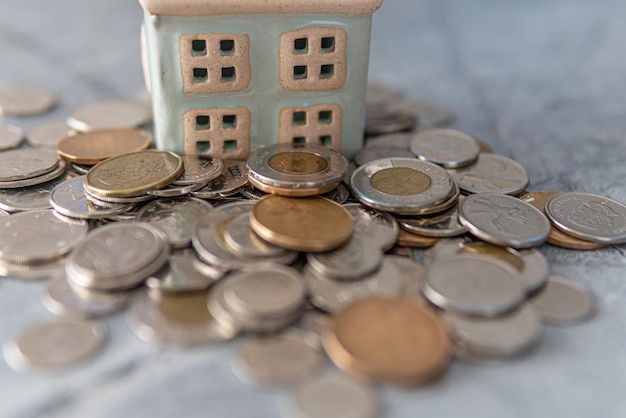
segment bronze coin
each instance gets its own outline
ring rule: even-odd
[[[85,133],[79,133],[75,135],[66,136],[57,143],[57,151],[60,156],[66,160],[76,164],[94,165],[106,159],[123,154],[147,149],[152,142],[152,138],[151,134],[143,130],[131,129],[108,129],[104,130],[97,130]]]

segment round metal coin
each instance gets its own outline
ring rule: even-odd
[[[431,130],[418,131],[414,136],[411,142],[411,151],[421,160],[431,162],[447,168],[457,168],[466,166],[475,162],[478,157],[480,150],[479,143],[472,137],[462,132],[450,129],[429,129]]]
[[[84,105],[73,110],[66,122],[68,126],[79,132],[85,132],[98,129],[135,128],[145,124],[150,121],[152,116],[150,108],[141,103],[117,100],[100,102]]]
[[[152,142],[152,135],[146,131],[135,129],[102,129],[68,136],[59,141],[56,148],[59,155],[66,160],[77,164],[94,165],[106,159],[119,155],[147,149]]]
[[[51,150],[35,149],[24,149],[12,150],[0,153],[0,182],[8,182],[29,179],[40,176],[53,171],[59,166],[59,159],[55,152]]]
[[[400,226],[407,231],[420,235],[438,238],[445,238],[458,236],[467,232],[467,228],[459,222],[458,203],[451,208],[436,214],[424,216],[415,216],[411,217],[405,216],[398,216],[397,219]]]
[[[56,98],[53,94],[46,90],[30,87],[14,87],[0,90],[0,114],[15,116],[28,116],[41,114],[46,112],[56,105]]]
[[[5,189],[0,189],[0,208],[4,209],[10,212],[14,212],[38,210],[50,209],[50,195],[53,189],[64,181],[64,178],[60,177],[58,178],[41,184],[23,188]]]
[[[175,185],[186,185],[202,183],[205,184],[221,175],[224,170],[224,163],[221,159],[214,157],[190,154],[187,154],[182,156],[185,168],[183,174],[172,183]]]
[[[270,256],[276,256],[282,254],[287,250],[269,243],[260,238],[257,234],[253,232],[250,226],[250,218],[249,213],[244,213],[235,217],[229,222],[224,234],[225,241],[229,248],[241,256],[261,257]]]
[[[218,198],[236,192],[248,183],[248,179],[246,163],[238,160],[223,160],[224,168],[221,175],[212,180],[204,187],[196,191],[192,192],[192,195],[199,198],[208,199]]]
[[[64,138],[72,134],[64,121],[53,121],[51,122],[46,122],[35,126],[27,131],[26,135],[26,139],[29,144],[34,147],[38,147],[56,149],[57,143]]]
[[[399,230],[398,224],[394,218],[389,214],[363,205],[359,203],[349,203],[342,206],[353,216],[355,222],[353,238],[362,240],[369,243],[375,243],[384,251],[388,251],[395,245]]]
[[[506,157],[498,155],[485,153],[481,153],[475,163],[467,167],[456,169],[450,169],[449,172],[463,192],[470,194],[473,193],[494,193],[512,195],[516,195],[520,193],[528,186],[530,179],[526,170],[522,165],[515,161]]]
[[[589,317],[594,311],[594,300],[590,293],[586,289],[574,282],[557,276],[551,276],[548,280],[546,287],[536,296],[530,300],[531,304],[538,310],[542,321],[554,325],[565,325],[578,322]]]
[[[0,123],[0,150],[6,150],[10,149],[15,148],[20,145],[24,138],[24,133],[21,128],[16,126],[3,123]]]

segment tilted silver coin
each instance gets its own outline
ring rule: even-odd
[[[387,108],[382,108],[367,113],[366,118],[365,131],[366,135],[379,135],[412,130],[418,123],[416,115],[406,110],[394,110],[392,111]]]
[[[221,175],[224,169],[224,164],[221,159],[214,157],[190,154],[186,154],[182,156],[184,163],[185,169],[182,175],[171,184],[176,185],[187,185],[201,183],[205,184]]]
[[[168,198],[179,197],[184,196],[199,190],[206,186],[208,183],[194,183],[196,184],[182,185],[168,185],[160,189],[150,190],[146,192],[146,194],[159,197]]]
[[[54,210],[61,214],[72,218],[85,219],[100,219],[126,212],[132,209],[134,205],[128,204],[122,204],[108,203],[98,204],[88,199],[84,187],[84,176],[78,176],[57,185],[51,192],[49,201]]]
[[[59,177],[59,178],[37,185],[23,188],[7,189],[0,189],[0,208],[4,209],[10,212],[15,212],[50,209],[50,194],[54,188],[66,179]]]
[[[12,87],[0,90],[0,114],[16,116],[28,116],[41,114],[46,112],[56,105],[56,97],[50,92],[43,89],[32,87]]]
[[[215,178],[202,188],[196,191],[192,192],[192,195],[199,198],[210,199],[226,196],[230,193],[235,193],[248,184],[248,179],[246,163],[238,160],[223,160],[224,168],[221,175]]]
[[[463,234],[467,232],[467,227],[461,224],[459,220],[458,203],[449,209],[432,215],[416,216],[397,216],[398,223],[403,229],[423,236],[443,238],[455,237]],[[460,201],[464,198],[460,196]]]
[[[355,195],[363,204],[378,209],[394,213],[414,215],[428,213],[435,207],[444,203],[452,198],[457,190],[452,179],[444,169],[432,163],[424,162],[414,158],[390,158],[378,160],[360,167],[353,173],[350,184]]]
[[[354,280],[365,276],[373,272],[378,269],[383,259],[383,253],[381,248],[378,244],[359,239],[353,236],[346,244],[336,250],[320,253],[307,253],[307,259],[310,267],[317,271],[321,275],[338,280]]]
[[[63,257],[41,264],[41,263],[29,265],[30,264],[14,263],[4,261],[0,261],[0,277],[5,277],[24,280],[38,280],[49,279],[64,274],[65,268],[65,257]]]
[[[423,302],[426,300],[422,292],[422,288],[426,272],[426,270],[424,266],[415,262],[409,258],[395,255],[386,255],[385,260],[395,265],[398,270],[405,281],[405,289],[404,296],[418,302]]]
[[[434,304],[446,310],[451,310],[468,315],[485,316],[497,316],[511,310],[520,304],[525,299],[526,291],[520,272],[505,262],[489,257],[470,255],[460,255],[436,262],[429,267],[423,289],[424,295]]]
[[[250,226],[250,218],[249,213],[243,213],[233,218],[228,224],[224,232],[224,240],[226,244],[232,251],[241,256],[262,257],[283,255],[288,251],[282,248],[269,243],[262,239],[257,234],[253,232]]]
[[[204,290],[220,279],[225,275],[226,271],[217,267],[208,265],[202,262],[190,248],[170,254],[169,263],[159,271],[147,279],[145,283],[148,288],[158,293],[173,293]]]
[[[546,212],[555,227],[568,234],[582,239],[605,244],[616,244],[626,242],[626,205],[609,198],[597,195],[585,193],[561,193],[550,198],[546,204]]]
[[[0,150],[7,150],[15,148],[19,146],[22,142],[24,138],[24,133],[22,129],[16,126],[3,123],[0,123]]]
[[[510,196],[490,193],[483,193],[466,197],[459,205],[459,221],[467,227],[470,233],[483,240],[496,245],[518,248],[530,248],[545,242],[550,232],[550,223],[542,212],[526,202]]]
[[[140,103],[130,101],[114,100],[93,103],[81,106],[73,110],[66,122],[69,127],[79,132],[86,132],[98,129],[123,128],[135,128],[145,124],[151,120],[152,116],[150,108]]]
[[[450,174],[464,193],[494,193],[512,195],[516,195],[520,193],[528,186],[530,179],[527,171],[521,164],[509,158],[495,154],[481,153],[475,163],[467,167],[455,169],[449,169]]]
[[[372,274],[356,281],[338,281],[321,275],[309,266],[304,269],[305,280],[310,292],[310,300],[317,307],[327,312],[331,313],[335,312],[344,306],[358,299],[373,295],[399,295],[403,294],[405,287],[405,281],[397,267],[392,263],[384,259],[379,269]]]
[[[447,168],[457,168],[466,166],[475,162],[479,155],[480,149],[478,142],[472,137],[462,132],[451,129],[430,129],[428,130],[418,131],[413,137],[411,143],[411,152],[421,160],[431,162]]]
[[[52,180],[56,179],[62,176],[66,173],[66,164],[64,160],[60,160],[56,168],[51,171],[41,175],[34,177],[25,179],[9,181],[5,182],[0,182],[0,189],[6,189],[21,188],[28,187],[45,183]]]
[[[35,126],[27,131],[26,136],[26,140],[31,146],[36,147],[56,149],[57,143],[62,139],[71,134],[69,129],[64,121],[54,121],[50,122],[46,122]]]
[[[6,152],[0,153],[0,182],[4,183],[9,182],[29,179],[40,176],[53,171],[59,166],[60,161],[55,151],[51,150],[26,148],[25,149],[11,150]]]
[[[86,222],[82,221],[67,222],[57,217],[49,210],[18,213],[6,218],[2,218],[0,225],[0,259],[6,262],[28,264],[43,263],[55,260],[70,252],[74,248],[87,236],[88,226]]]
[[[363,205],[359,203],[347,203],[342,206],[349,211],[353,217],[355,222],[353,237],[371,243],[377,243],[383,251],[387,251],[394,246],[398,236],[399,228],[395,219],[387,213]]]
[[[34,369],[43,370],[57,369],[70,366],[80,362],[93,355],[103,344],[106,337],[106,327],[103,323],[74,319],[57,318],[35,324],[22,331],[15,340],[8,343],[4,346],[4,355],[7,362],[14,370],[21,372]]]
[[[377,160],[387,158],[415,158],[413,154],[407,149],[392,147],[369,147],[361,150],[354,156],[353,161],[359,167]]]
[[[572,281],[558,276],[550,276],[547,283],[546,287],[538,294],[534,298],[530,299],[530,303],[537,309],[543,322],[555,325],[566,325],[578,322],[588,318],[594,313],[595,307],[594,299],[588,290]]]
[[[401,133],[396,133],[378,136],[367,138],[365,142],[364,149],[375,148],[397,148],[406,151],[410,150],[410,144],[413,137],[413,132],[403,132]]]

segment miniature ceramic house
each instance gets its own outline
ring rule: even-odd
[[[321,143],[351,157],[362,145],[371,20],[372,13],[382,5],[381,0],[139,0],[145,11],[144,44],[153,100],[156,139],[158,148],[184,153],[197,153],[233,159],[245,159],[253,148],[275,143]]]

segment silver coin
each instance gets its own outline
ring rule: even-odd
[[[355,221],[353,237],[371,243],[377,243],[383,251],[387,251],[395,245],[399,230],[398,224],[394,218],[386,212],[382,212],[358,203],[348,203],[343,205],[351,214]]]
[[[224,169],[224,164],[221,159],[214,157],[189,154],[182,155],[185,169],[182,175],[171,184],[176,185],[187,185],[201,183],[205,184],[221,175]]]
[[[51,122],[46,122],[35,126],[26,132],[26,139],[29,144],[34,147],[47,148],[56,149],[57,143],[62,139],[72,134],[73,131],[69,129],[64,121],[53,121]]]
[[[394,148],[401,149],[407,152],[410,148],[410,144],[413,137],[414,133],[410,132],[403,132],[401,133],[396,133],[378,136],[367,138],[365,142],[364,149],[375,148]]]
[[[454,113],[449,109],[441,105],[430,101],[414,99],[407,99],[405,100],[393,102],[388,104],[388,109],[392,111],[398,110],[409,111],[413,112],[417,118],[417,124],[420,129],[426,129],[444,127],[450,125],[453,121],[455,117]]]
[[[411,144],[411,152],[421,160],[431,162],[447,168],[457,168],[466,166],[475,162],[479,156],[480,148],[478,142],[472,137],[462,132],[451,129],[430,129],[428,130],[418,131],[413,137]]]
[[[16,116],[28,116],[41,114],[46,112],[56,105],[56,98],[50,91],[32,87],[13,87],[0,90],[0,114]]]
[[[12,150],[0,153],[0,184],[9,182],[34,178],[54,171],[59,165],[60,160],[55,152],[51,150],[35,149],[26,148],[24,149]]]
[[[127,321],[132,331],[141,339],[146,341],[185,346],[203,344],[220,343],[235,336],[231,329],[220,326],[211,315],[206,304],[207,294],[205,290],[199,292],[189,292],[158,297],[154,298],[145,292],[140,292],[132,302],[127,312]]]
[[[106,326],[101,323],[76,319],[67,319],[57,318],[35,324],[22,331],[15,340],[8,343],[4,346],[4,353],[7,363],[15,370],[21,372],[34,369],[45,370],[57,369],[71,366],[85,360],[93,355],[103,344],[106,337]]]
[[[0,223],[0,259],[6,262],[28,264],[43,263],[55,260],[70,252],[74,248],[86,237],[88,230],[88,224],[82,221],[66,222],[54,216],[51,210],[44,210],[19,213],[3,219]]]
[[[46,263],[30,265],[19,263],[13,263],[2,261],[0,261],[0,277],[14,278],[24,280],[40,280],[49,279],[64,274],[65,268],[65,258],[63,257]]]
[[[3,123],[0,123],[0,150],[7,150],[15,148],[19,146],[22,142],[24,138],[24,133],[22,129],[16,126]]]
[[[108,291],[132,288],[160,269],[168,259],[169,249],[165,235],[159,230],[147,224],[139,223],[127,224],[121,223],[103,226],[89,234],[71,254],[66,264],[67,277],[73,284],[90,289]]]
[[[251,154],[247,162],[249,176],[261,183],[275,187],[294,189],[302,189],[323,187],[340,181],[348,166],[348,160],[338,152],[320,145],[304,144],[276,144],[267,146]],[[285,167],[282,172],[275,169],[272,165],[280,166],[281,161],[274,163],[273,160],[287,154],[305,154],[317,156],[319,161],[324,163],[324,167],[320,167],[320,171],[315,171],[309,174],[300,174],[290,171],[289,167]]]
[[[497,316],[511,310],[520,304],[525,299],[526,291],[523,280],[517,270],[505,262],[489,257],[470,255],[460,255],[455,257],[441,260],[433,264],[429,267],[423,289],[424,295],[434,304],[445,310],[451,310],[468,315],[485,316]]]
[[[386,107],[384,108],[368,112],[366,116],[365,131],[366,135],[380,135],[412,130],[417,125],[418,121],[416,115],[405,110],[391,110]]]
[[[209,293],[207,301],[207,308],[208,310],[215,320],[217,325],[222,328],[235,335],[242,330],[242,323],[234,317],[225,301],[224,292],[226,285],[226,280],[221,280],[211,287]]]
[[[518,248],[528,248],[540,245],[545,242],[550,232],[550,223],[542,212],[526,202],[510,196],[488,193],[467,196],[459,205],[459,219],[462,224],[467,227],[470,233],[483,240],[496,245]]]
[[[176,252],[170,255],[168,265],[163,268],[147,279],[145,283],[149,289],[159,294],[175,293],[193,291],[204,290],[209,288],[214,283],[225,275],[225,270],[212,266],[208,265],[197,258],[196,254],[190,248],[182,251]]]
[[[16,212],[50,209],[50,194],[55,187],[66,180],[61,177],[51,181],[37,185],[23,188],[7,189],[0,189],[0,208],[7,210],[9,212]]]
[[[398,216],[397,219],[400,226],[404,229],[410,232],[429,237],[446,238],[459,236],[467,232],[467,227],[461,224],[459,220],[458,203],[449,209],[432,215],[416,216],[409,217],[407,216]],[[460,201],[464,198],[460,196]]]
[[[324,370],[326,366],[325,358],[317,351],[307,345],[297,333],[292,332],[272,336],[248,339],[241,345],[238,358],[233,362],[233,372],[245,383],[256,385],[269,385],[290,386],[310,377]]]
[[[79,176],[63,182],[55,187],[50,194],[50,204],[55,210],[63,215],[73,218],[86,219],[99,219],[108,217],[129,211],[133,206],[129,204],[119,204],[107,203],[100,205],[95,203],[87,198],[84,186],[84,176]]]
[[[256,188],[249,184],[242,189],[240,193],[245,197],[251,200],[258,200],[268,194]]]
[[[445,318],[450,326],[451,332],[456,343],[462,346],[470,353],[484,357],[509,357],[517,355],[528,349],[537,342],[541,334],[541,326],[538,313],[531,305],[527,304],[514,311],[505,315],[492,318],[469,317],[449,312],[445,312]]]
[[[150,108],[140,103],[130,101],[114,100],[87,104],[73,110],[66,122],[69,127],[79,132],[86,132],[98,129],[125,128],[135,128],[143,125],[149,122],[152,117]]]
[[[322,340],[322,336],[328,327],[332,318],[331,316],[325,313],[314,310],[304,312],[298,325],[301,335],[301,337],[306,344],[319,351],[323,350]]]
[[[194,183],[196,184],[182,185],[175,185],[171,184],[164,187],[160,189],[152,190],[147,191],[146,194],[150,195],[164,198],[168,198],[179,197],[184,196],[199,190],[205,187],[208,183]]]
[[[405,286],[405,280],[394,264],[384,259],[380,267],[376,272],[357,281],[338,281],[322,276],[309,266],[304,269],[305,280],[310,292],[310,300],[317,307],[327,312],[331,313],[335,312],[344,306],[358,299],[373,295],[400,295],[404,292]]]
[[[125,306],[129,297],[129,293],[121,292],[100,292],[86,291],[78,292],[73,289],[64,274],[58,274],[50,279],[47,284],[46,292],[41,297],[43,305],[51,312],[59,316],[80,317],[87,318],[104,316],[122,310]]]
[[[457,255],[458,253],[470,239],[464,238],[456,238],[454,239],[447,239],[438,241],[435,245],[425,251],[422,258],[422,261],[426,267],[428,267],[437,261],[445,258]]]
[[[249,213],[255,203],[254,201],[244,201],[224,204],[202,218],[198,224],[192,236],[192,244],[201,259],[210,264],[229,269],[240,270],[250,270],[257,269],[262,264],[289,264],[297,258],[297,253],[291,251],[279,256],[265,257],[243,257],[229,250],[225,242],[224,234],[229,222],[236,216],[243,213]]]
[[[591,294],[584,288],[573,281],[556,276],[550,276],[546,286],[542,291],[529,301],[538,311],[543,322],[554,325],[565,325],[579,322],[589,317],[594,313],[595,307],[595,303]]]
[[[216,198],[222,196],[222,197],[230,193],[236,193],[242,188],[248,184],[248,179],[246,163],[238,160],[223,160],[224,168],[222,174],[211,181],[204,187],[196,191],[192,192],[192,195],[199,198],[208,199]]]
[[[386,255],[385,260],[395,265],[401,276],[405,281],[405,287],[404,296],[418,302],[423,302],[426,300],[422,292],[422,288],[426,272],[424,266],[417,263],[406,257],[391,255]]]
[[[250,218],[249,213],[243,213],[233,218],[228,224],[224,232],[224,240],[227,245],[232,251],[241,256],[262,257],[284,255],[287,250],[269,243],[264,240],[254,233],[250,226]]]
[[[494,193],[512,195],[516,195],[522,192],[528,186],[530,179],[528,173],[522,165],[511,159],[494,154],[484,153],[481,152],[476,162],[472,165],[467,167],[456,169],[448,169],[449,172],[463,192],[470,194],[473,193]]]
[[[397,90],[393,89],[387,85],[376,82],[369,81],[367,85],[366,98],[366,102],[368,106],[385,106],[390,103],[402,100],[403,96],[401,92]]]
[[[345,203],[349,199],[350,193],[346,187],[341,183],[337,188],[329,192],[320,195],[329,199],[341,204]]]
[[[369,148],[365,148],[356,153],[353,159],[354,163],[358,166],[362,166],[376,160],[390,158],[415,158],[413,154],[407,149],[387,147],[371,147]]]
[[[56,179],[62,176],[66,173],[66,164],[64,160],[60,160],[56,168],[49,172],[42,175],[26,179],[17,180],[4,182],[0,182],[0,189],[6,189],[21,188],[33,186],[45,183],[52,180]]]
[[[410,158],[390,158],[375,161],[360,167],[353,173],[351,180],[352,189],[358,199],[365,205],[389,212],[403,214],[422,214],[447,201],[453,197],[455,191],[454,182],[444,169],[434,164]]]
[[[378,418],[380,413],[376,393],[370,388],[362,383],[342,375],[330,373],[309,381],[296,388],[293,400],[293,410],[288,411],[286,417],[317,418]]]
[[[307,259],[310,267],[314,269],[318,273],[324,276],[338,280],[355,280],[372,273],[378,269],[383,259],[383,254],[380,246],[376,243],[370,242],[353,237],[348,243],[337,249],[332,251],[321,253],[307,253]]]
[[[122,197],[100,196],[96,196],[90,193],[88,189],[85,189],[86,195],[89,200],[98,204],[103,205],[107,203],[130,204],[138,203],[142,203],[157,199],[158,197],[147,194],[139,196],[133,197]]]
[[[564,232],[581,239],[605,244],[617,244],[626,242],[626,205],[606,197],[584,193],[561,193],[550,198],[546,204],[546,212],[555,227]]]

